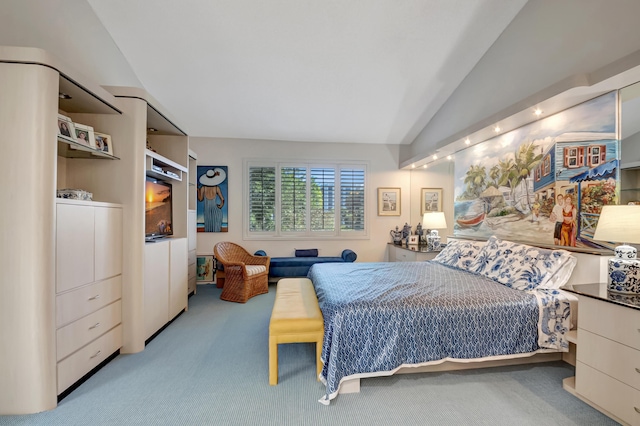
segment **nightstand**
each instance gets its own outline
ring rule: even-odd
[[[607,283],[573,285],[563,289],[577,294],[579,311],[575,378],[567,378],[563,383],[564,389],[615,420],[624,424],[640,425],[640,296],[631,296],[607,291]]]

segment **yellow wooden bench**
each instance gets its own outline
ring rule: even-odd
[[[277,385],[278,379],[278,344],[291,343],[316,342],[316,358],[317,368],[316,377],[320,374],[322,366],[321,355],[324,331],[323,319],[313,285],[308,278],[285,278],[278,281],[276,291],[276,295],[269,326],[269,385]]]

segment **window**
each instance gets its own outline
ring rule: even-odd
[[[568,168],[576,168],[584,166],[584,147],[569,147],[564,149],[564,166]]]
[[[551,171],[551,158],[550,154],[548,154],[544,157],[543,164],[543,170],[542,175],[545,176],[549,175]]]
[[[593,145],[588,147],[587,151],[588,159],[588,166],[594,167],[599,165],[605,162],[606,158],[606,146],[602,145]]]
[[[247,190],[248,194],[247,221],[246,227],[247,237],[269,237],[276,236],[297,238],[338,237],[349,237],[366,236],[365,193],[366,166],[362,165],[322,164],[324,165],[276,163],[269,164],[257,161],[246,161],[246,168],[248,177]]]

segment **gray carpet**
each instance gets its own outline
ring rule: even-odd
[[[335,425],[381,425],[396,424],[413,425],[606,425],[615,423],[562,389],[562,379],[573,374],[573,368],[561,362],[530,366],[493,368],[459,372],[415,374],[362,380],[361,394],[340,395],[327,407],[316,401],[324,395],[324,388],[315,378],[314,344],[279,345],[280,365],[279,384],[272,388],[268,383],[268,323],[276,288],[271,284],[269,294],[255,297],[246,304],[236,304],[219,300],[220,290],[212,286],[198,286],[198,294],[189,299],[189,311],[183,314],[138,354],[119,356],[63,400],[55,410],[33,415],[0,417],[0,425]]]

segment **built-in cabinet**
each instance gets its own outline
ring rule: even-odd
[[[623,424],[640,425],[640,304],[636,298],[608,292],[606,283],[596,284],[573,285],[573,291],[578,293],[579,318],[576,345],[576,368],[575,377],[565,379],[563,385],[566,390]]]
[[[57,393],[60,394],[119,349],[122,345],[121,308],[122,264],[122,206],[114,204],[66,200],[57,200],[56,205],[56,335]]]
[[[174,240],[164,244],[171,247],[168,256],[162,255],[154,262],[165,267],[169,283],[164,294],[167,304],[163,319],[165,323],[187,307],[188,258],[187,225],[188,138],[161,107],[141,89],[104,88],[88,80],[43,50],[32,48],[0,47],[0,132],[3,142],[0,170],[5,185],[0,186],[0,198],[6,201],[2,207],[3,237],[0,241],[0,270],[4,271],[0,285],[0,341],[9,351],[3,351],[0,368],[0,415],[33,413],[56,408],[58,396],[115,352],[133,353],[144,349],[146,337],[145,315],[157,308],[145,302],[145,265],[147,261],[144,231],[145,203],[145,179],[148,169],[163,163],[163,178],[172,181]],[[58,138],[58,113],[70,117],[74,122],[92,126],[94,131],[111,135],[113,156]],[[93,201],[57,200],[56,189],[81,189],[93,193]],[[155,148],[150,154],[146,148],[147,141]]]
[[[189,150],[189,167],[188,202],[188,290],[189,294],[195,294],[197,289],[196,265],[197,255],[196,257],[197,241],[197,166],[197,156],[194,151]]]

